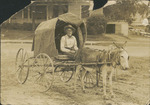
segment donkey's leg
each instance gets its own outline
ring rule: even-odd
[[[102,72],[103,84],[103,90],[104,98],[106,98],[106,85],[107,73],[107,69],[105,67],[107,66],[104,66],[101,68]]]
[[[109,75],[109,86],[112,99],[113,98],[114,98],[113,90],[112,83],[112,77],[115,70],[114,68],[111,68],[111,71]]]
[[[83,66],[79,65],[76,67],[75,76],[74,80],[75,78],[74,83],[74,92],[76,92],[76,84],[77,78],[79,74],[82,67]]]
[[[96,66],[96,86],[98,87],[99,86],[100,74],[100,67]]]
[[[83,92],[85,92],[84,79],[86,72],[87,72],[85,68],[82,68],[81,80],[82,88]]]
[[[116,82],[117,80],[118,71],[117,68],[114,68],[115,80]]]

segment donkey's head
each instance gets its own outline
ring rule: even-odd
[[[122,68],[123,69],[125,70],[129,68],[129,62],[128,64],[129,58],[129,56],[127,52],[124,48],[126,45],[127,41],[122,45],[117,45],[117,44],[113,42],[113,43],[116,47],[117,50],[115,50],[119,53],[117,54],[118,62]]]

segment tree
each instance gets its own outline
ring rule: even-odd
[[[110,20],[114,21],[119,20],[123,20],[129,23],[130,25],[134,19],[134,17],[136,14],[137,13],[138,13],[143,16],[143,15],[147,14],[145,15],[148,15],[148,6],[145,4],[144,3],[142,4],[139,3],[140,0],[117,0],[116,3],[116,4],[109,6],[105,7],[104,10],[104,14],[107,19]]]
[[[144,16],[144,15],[148,16],[148,11],[149,7],[145,4],[143,2],[141,5],[140,3],[137,7],[137,10],[140,15]],[[149,1],[149,3],[150,3],[150,2]]]
[[[101,34],[105,32],[105,29],[107,22],[106,18],[102,15],[97,14],[99,15],[94,15],[87,18],[86,22],[87,26],[87,31],[88,35],[94,35]]]

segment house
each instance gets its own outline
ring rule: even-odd
[[[34,20],[36,24],[37,23],[41,23],[40,22],[54,18],[60,15],[65,13],[70,12],[74,14],[75,14],[81,18],[85,18],[91,15],[103,14],[103,8],[92,11],[92,6],[93,0],[32,0],[32,3],[12,16],[8,21],[10,23],[22,23],[20,24],[27,23],[33,23]],[[114,0],[109,0],[107,4],[103,7],[116,3],[116,1]]]
[[[112,5],[116,3],[116,0],[109,0],[107,4],[102,8],[94,11],[92,11],[92,8],[89,8],[91,4],[92,0],[34,0],[34,1],[32,0],[33,3],[32,3],[28,6],[15,14],[7,21],[10,23],[22,23],[20,24],[27,23],[31,23],[35,22],[36,23],[40,23],[40,22],[54,18],[60,15],[65,13],[70,12],[74,14],[75,14],[81,18],[85,18],[89,16],[89,15],[102,14],[103,14],[103,8],[104,8],[107,6]],[[135,22],[134,20],[133,25],[137,25],[142,23],[143,17],[138,14],[136,14],[135,18]],[[148,4],[149,1],[147,0],[142,0],[143,3]]]
[[[34,2],[32,3],[12,16],[9,20],[8,22],[11,23],[22,23],[20,24],[27,23],[31,23],[35,22],[36,23],[40,23],[40,22],[54,18],[60,15],[65,13],[70,12],[74,14],[75,14],[81,18],[84,18],[89,16],[89,10],[90,0],[36,0],[31,2]]]

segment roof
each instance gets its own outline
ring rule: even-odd
[[[33,0],[31,1],[42,2],[88,2],[92,0]]]

